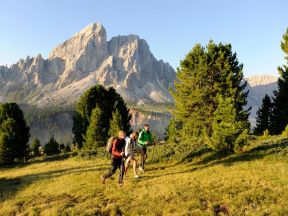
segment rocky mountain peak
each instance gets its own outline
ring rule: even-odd
[[[89,25],[55,48],[51,52],[48,59],[43,59],[40,55],[34,58],[28,58],[25,60],[21,60],[10,68],[4,67],[0,68],[0,78],[3,77],[2,83],[0,79],[0,95],[2,90],[5,91],[4,99],[13,100],[14,95],[19,95],[18,91],[25,89],[25,92],[21,92],[23,102],[34,104],[41,107],[45,106],[72,103],[88,88],[96,84],[101,84],[107,87],[114,87],[123,97],[127,102],[140,103],[166,103],[172,102],[172,98],[168,90],[172,86],[176,76],[174,69],[167,63],[157,60],[152,54],[146,41],[137,35],[130,35],[113,37],[110,41],[107,41],[106,30],[100,23],[94,23]],[[3,84],[8,82],[12,85],[8,87]]]
[[[276,76],[268,75],[254,75],[256,76],[247,77],[247,79],[246,79],[250,85],[252,87],[257,86],[268,85],[272,83],[277,82],[277,78]]]

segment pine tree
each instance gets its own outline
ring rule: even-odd
[[[0,164],[12,164],[17,156],[15,152],[15,141],[16,135],[14,131],[17,126],[15,120],[11,118],[9,118],[1,122],[0,129]]]
[[[200,139],[204,134],[209,137],[213,134],[212,125],[214,117],[214,113],[218,106],[217,95],[221,95],[227,98],[232,98],[235,102],[236,116],[237,120],[246,122],[246,128],[249,128],[248,118],[249,114],[249,110],[244,110],[243,108],[247,103],[247,98],[248,92],[244,92],[247,82],[243,81],[243,73],[242,71],[243,65],[238,62],[236,54],[232,52],[231,44],[224,45],[220,43],[217,45],[211,40],[205,48],[198,44],[187,54],[185,58],[180,64],[177,75],[177,79],[175,83],[175,89],[172,93],[175,103],[175,107],[172,114],[174,119],[181,125],[179,133],[181,140],[190,143],[196,137]]]
[[[81,148],[85,139],[85,135],[90,122],[91,113],[94,108],[98,107],[100,108],[103,121],[102,137],[107,140],[109,136],[109,131],[110,119],[112,118],[112,114],[117,108],[120,113],[122,117],[123,125],[123,129],[129,134],[131,131],[131,126],[130,124],[131,116],[127,107],[122,97],[112,88],[106,89],[102,85],[97,85],[87,90],[81,97],[76,105],[76,109],[73,116],[73,126],[72,130],[74,135],[73,142],[80,148]]]
[[[103,117],[100,108],[96,107],[92,112],[92,114],[90,120],[90,124],[88,128],[86,133],[85,140],[86,140],[84,146],[87,149],[97,149],[98,147],[102,147],[105,143],[105,137],[103,137],[103,129],[104,131],[103,124]]]
[[[40,140],[36,138],[34,138],[31,144],[32,155],[33,154],[35,156],[39,156],[40,154],[39,149],[41,145]]]
[[[179,136],[178,131],[181,127],[181,125],[172,118],[171,118],[167,127],[165,130],[165,141],[167,141],[171,143],[175,143],[179,141]]]
[[[214,113],[214,117],[212,127],[213,132],[209,144],[213,149],[218,150],[222,150],[230,152],[234,152],[235,143],[238,137],[245,131],[247,131],[246,122],[237,118],[237,111],[236,104],[233,98],[224,98],[221,96],[218,97],[219,102],[219,106]]]
[[[273,108],[271,120],[271,130],[272,134],[280,134],[285,128],[288,123],[288,108],[287,104],[288,98],[288,49],[288,28],[286,32],[283,36],[283,40],[281,43],[281,47],[283,51],[286,55],[285,58],[287,62],[287,65],[283,65],[283,66],[278,68],[278,71],[280,76],[277,83],[278,85],[278,90],[274,91],[273,104]]]
[[[112,117],[110,121],[109,135],[110,137],[114,136],[118,136],[117,135],[120,130],[123,130],[123,122],[122,117],[119,112],[117,108],[114,113],[113,111]]]
[[[57,154],[60,152],[59,149],[59,145],[55,138],[53,137],[55,136],[52,136],[47,143],[47,144],[44,145],[44,153],[49,156]]]
[[[273,105],[272,104],[270,97],[266,94],[262,101],[262,105],[259,109],[256,114],[256,126],[254,130],[254,133],[257,135],[262,135],[265,130],[268,129],[270,132],[271,128],[271,118]]]
[[[14,161],[14,159],[18,159],[22,160],[26,154],[28,147],[28,143],[30,136],[30,130],[25,121],[23,112],[22,111],[16,103],[6,103],[0,105],[0,134],[2,133],[6,134],[6,135],[2,137],[2,141],[5,140],[10,143],[4,145],[9,145],[9,154],[11,158],[11,161]]]

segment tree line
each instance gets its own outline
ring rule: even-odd
[[[232,153],[241,151],[251,137],[250,124],[248,120],[250,108],[246,108],[248,91],[245,90],[247,83],[243,78],[243,65],[239,61],[235,52],[233,52],[231,44],[224,44],[211,41],[205,46],[198,44],[190,51],[180,63],[180,67],[177,70],[177,78],[175,82],[175,88],[171,90],[174,101],[171,120],[166,131],[166,140],[170,143],[188,145],[196,151],[208,145],[211,149]],[[123,99],[114,88],[106,88],[100,85],[96,85],[84,92],[75,106],[73,114],[73,145],[81,150],[97,150],[105,145],[109,137],[114,136],[120,130],[124,130],[129,134],[131,130],[129,110]],[[5,103],[0,105],[0,164],[10,164],[18,160],[22,161],[30,155],[39,156],[40,140],[34,139],[29,147],[30,130],[24,117],[23,112],[16,103]],[[288,108],[287,104],[288,98],[288,64],[278,68],[280,76],[278,80],[278,89],[274,93],[272,99],[266,95],[260,108],[257,113],[257,123],[254,133],[260,136],[265,131],[273,134],[288,133]],[[57,154],[61,151],[70,151],[67,147],[57,142],[53,135],[43,148],[43,152],[47,155]],[[288,61],[288,29],[282,38],[281,47],[286,55],[285,59]]]
[[[286,65],[280,66],[278,67],[279,77],[277,82],[278,86],[278,89],[274,91],[272,98],[271,98],[266,94],[262,101],[262,105],[257,112],[255,132],[255,134],[260,135],[264,133],[264,132],[275,135],[279,134],[286,130],[288,131],[288,89],[288,28],[286,32],[283,36],[283,40],[281,42],[281,48],[285,55]]]

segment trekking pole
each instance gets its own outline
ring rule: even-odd
[[[152,151],[152,158],[155,159],[155,157],[153,156],[155,156],[154,152],[155,154],[155,148],[156,142],[154,140],[154,143]]]

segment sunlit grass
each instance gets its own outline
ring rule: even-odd
[[[262,150],[257,144],[259,150],[250,152],[240,155],[233,155],[219,159],[213,158],[207,152],[188,163],[147,163],[147,172],[138,180],[133,179],[132,168],[124,180],[124,188],[119,188],[117,184],[118,173],[103,186],[100,182],[99,177],[109,166],[109,159],[85,160],[74,158],[61,161],[35,163],[26,166],[0,170],[0,188],[1,192],[0,215],[121,215],[213,215],[218,206],[228,211],[230,215],[288,215],[288,170],[287,147],[285,143],[275,150],[274,146]]]

